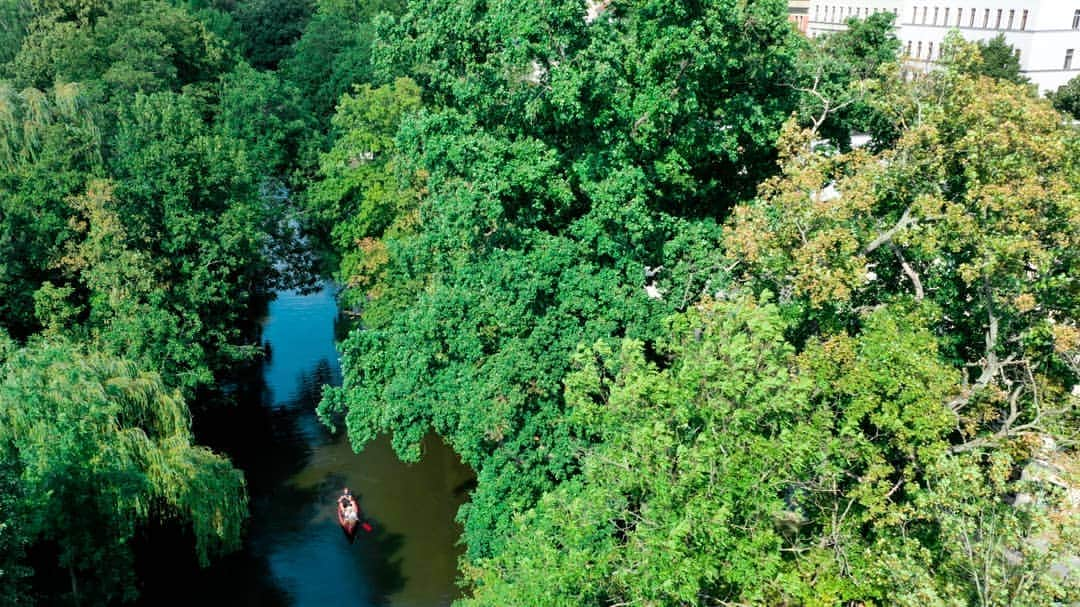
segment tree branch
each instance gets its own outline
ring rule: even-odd
[[[921,301],[925,297],[923,286],[919,276],[906,261],[902,254],[901,250],[895,244],[890,241],[890,245],[898,259],[904,272],[912,282],[915,290],[915,295],[916,299]]]
[[[891,242],[893,237],[900,231],[911,225],[915,224],[918,220],[911,216],[912,207],[910,206],[904,210],[901,217],[893,227],[880,235],[864,248],[864,254],[869,254],[884,244]]]

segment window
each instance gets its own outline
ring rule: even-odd
[[[975,27],[976,9],[972,8],[970,11],[970,18],[969,27],[973,28]]]
[[[927,59],[932,61],[933,55],[934,43],[932,40],[928,45]]]
[[[830,21],[835,23],[836,19],[836,7],[835,5],[831,7],[831,17]]]
[[[950,12],[950,8],[946,7],[944,12],[943,25],[948,25],[949,18]]]
[[[996,18],[995,29],[1000,30],[1001,26],[1003,10],[999,8],[996,12]]]
[[[1074,12],[1072,24],[1072,29],[1080,29],[1080,8]]]
[[[1015,14],[1015,10],[1010,10],[1009,13],[1008,20],[1007,29],[1012,30],[1013,28]]]
[[[939,8],[935,6],[933,16],[933,24],[937,26],[939,14]]]
[[[990,12],[990,9],[985,9],[982,27],[984,29],[988,28]]]
[[[917,47],[916,58],[921,58],[922,50],[922,41],[917,42]],[[1067,55],[1067,61],[1071,61],[1071,55]]]
[[[1070,70],[1072,65],[1072,61],[1074,52],[1074,49],[1067,49],[1065,55],[1064,65],[1063,70]]]
[[[926,25],[928,11],[928,7],[924,6],[922,12],[922,19],[921,23]]]
[[[916,21],[917,15],[917,7],[913,7],[913,12],[911,22],[913,25]]]
[[[912,41],[908,40],[907,43],[906,47],[905,56],[910,57],[911,55],[912,45]]]
[[[1020,30],[1026,30],[1028,16],[1029,10],[1023,10],[1021,19]],[[1080,13],[1080,11],[1077,12]]]

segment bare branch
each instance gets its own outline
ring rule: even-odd
[[[911,225],[917,224],[918,219],[911,217],[911,205],[903,213],[901,217],[893,227],[881,234],[865,247],[864,254],[869,254],[884,244],[891,242],[893,237],[900,231]]]
[[[915,290],[915,296],[917,300],[921,300],[925,297],[923,286],[919,276],[907,262],[902,254],[901,250],[895,244],[890,241],[891,247],[898,259],[904,272],[912,282]]]

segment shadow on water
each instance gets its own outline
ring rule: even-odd
[[[320,605],[344,601],[351,605],[393,605],[397,607],[430,607],[447,605],[459,594],[454,584],[460,530],[452,518],[466,496],[460,490],[473,475],[440,440],[425,440],[425,461],[411,466],[398,461],[384,436],[356,455],[343,437],[330,435],[313,413],[324,385],[341,383],[334,341],[336,310],[331,293],[324,292],[312,295],[284,294],[270,306],[263,334],[272,356],[243,370],[216,395],[204,395],[195,408],[194,429],[199,442],[228,455],[246,474],[251,512],[242,549],[200,570],[194,559],[190,531],[168,523],[146,527],[135,542],[143,605],[177,604],[295,606]],[[374,531],[360,534],[350,546],[336,522],[335,499],[344,485],[352,488]]]

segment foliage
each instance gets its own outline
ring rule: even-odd
[[[172,518],[193,528],[200,559],[237,547],[246,507],[242,476],[222,458],[192,445],[187,408],[177,389],[191,396],[236,362],[258,356],[250,313],[273,287],[299,285],[305,277],[290,277],[294,214],[283,182],[301,153],[297,142],[311,125],[297,91],[270,73],[258,72],[237,59],[237,51],[252,48],[231,14],[227,3],[114,0],[15,0],[0,3],[0,248],[0,360],[5,359],[0,402],[0,603],[25,600],[18,582],[27,572],[19,563],[24,546],[39,556],[60,545],[60,565],[70,570],[74,603],[112,604],[135,596],[131,557],[126,543],[148,519]]]
[[[238,3],[232,15],[246,39],[247,58],[254,67],[261,69],[273,69],[290,54],[290,45],[300,37],[314,9],[314,2],[310,0],[246,0]]]
[[[128,542],[138,524],[150,517],[174,517],[191,524],[200,560],[205,563],[212,554],[236,548],[246,510],[243,478],[225,459],[191,443],[190,423],[187,408],[179,393],[166,387],[158,375],[141,371],[135,365],[117,358],[79,352],[76,345],[61,340],[38,343],[13,353],[4,361],[0,389],[0,444],[19,467],[27,520],[24,530],[31,538],[60,541],[60,564],[80,578],[79,591],[101,603],[131,595]]]
[[[893,149],[874,155],[861,151],[835,157],[806,153],[805,136],[789,131],[784,175],[763,185],[761,202],[737,208],[729,241],[730,253],[746,263],[746,276],[754,282],[810,303],[810,317],[844,323],[862,306],[905,299],[928,303],[951,360],[970,363],[978,376],[958,390],[954,406],[960,409],[972,404],[972,394],[994,385],[994,397],[980,405],[1002,413],[988,418],[1009,420],[999,431],[1007,434],[1041,427],[1043,399],[1071,384],[1070,376],[1051,362],[1053,346],[1046,337],[1064,319],[1077,318],[1076,252],[1080,207],[1067,170],[1071,135],[1060,127],[1058,115],[1046,103],[1029,96],[1025,87],[949,72],[925,81],[912,97],[893,102],[898,122],[908,126]],[[1029,407],[1016,415],[1006,413],[1021,401]],[[989,413],[981,408],[972,418],[981,419]],[[940,100],[935,104],[923,103],[929,97]]]
[[[428,110],[405,116],[397,133],[395,166],[406,187],[420,178],[419,200],[403,207],[410,230],[384,236],[372,255],[385,256],[363,306],[363,331],[354,332],[345,346],[345,387],[329,393],[322,410],[327,419],[344,412],[352,443],[359,447],[377,433],[390,431],[400,455],[417,458],[420,438],[432,428],[446,438],[481,477],[478,488],[463,515],[470,557],[491,554],[502,542],[511,516],[574,472],[577,444],[562,429],[561,383],[576,345],[618,335],[654,339],[663,316],[695,299],[710,279],[720,275],[717,225],[710,217],[772,165],[772,140],[793,103],[794,91],[778,84],[793,72],[795,39],[781,2],[676,5],[646,1],[618,3],[591,20],[580,3],[560,2],[541,10],[507,1],[467,10],[457,2],[414,2],[400,19],[382,18],[374,53],[381,79],[404,72],[420,84]],[[352,240],[378,236],[389,219],[362,216]],[[672,293],[669,298],[651,299],[644,287]]]
[[[219,40],[209,33],[203,23],[184,11],[161,1],[112,0],[92,3],[82,8],[72,6],[71,10],[41,11],[36,14],[15,57],[0,69],[0,73],[12,80],[17,88],[32,87],[43,89],[57,81],[82,83],[92,90],[92,99],[113,99],[113,106],[118,107],[125,96],[135,92],[179,91],[184,87],[198,87],[214,79],[226,67],[227,55]]]
[[[812,39],[807,43],[800,66],[803,71],[802,82],[798,87],[802,94],[799,109],[800,123],[811,126],[818,134],[835,142],[843,149],[848,148],[851,131],[870,132],[880,130],[885,119],[866,100],[875,82],[895,77],[886,67],[895,64],[900,51],[900,43],[893,31],[894,15],[886,10],[863,19],[852,18],[847,20],[847,29],[827,36]]]
[[[4,0],[0,5],[0,64],[10,61],[15,51],[19,48],[27,26],[33,15],[29,0]]]
[[[373,82],[373,68],[371,64],[371,45],[376,33],[372,21],[375,15],[384,12],[399,13],[405,8],[403,0],[376,0],[360,2],[356,0],[318,0],[314,13],[292,48],[292,54],[281,62],[281,77],[299,88],[310,110],[324,127],[332,114],[339,98],[351,90],[354,84]]]
[[[371,265],[382,246],[359,246],[366,239],[380,239],[395,222],[401,230],[414,214],[418,192],[415,187],[402,187],[396,166],[400,161],[394,141],[401,119],[420,109],[420,92],[415,83],[402,77],[393,84],[374,89],[367,85],[357,86],[353,94],[343,96],[332,121],[335,144],[331,150],[320,158],[319,180],[313,183],[307,195],[306,204],[310,211],[307,227],[321,249],[330,255],[341,250],[343,257],[339,265],[339,281],[348,286],[360,286],[378,270]],[[346,301],[353,299],[354,293],[345,291]]]
[[[1047,93],[1047,96],[1055,108],[1067,114],[1074,120],[1080,119],[1080,76],[1071,79],[1064,85],[1060,87],[1055,91]]]
[[[726,604],[1046,604],[1076,596],[1052,571],[1051,562],[1075,551],[1076,523],[1049,517],[1063,498],[1051,485],[1007,480],[1011,464],[1005,452],[994,452],[989,469],[982,456],[947,453],[955,416],[942,402],[955,382],[955,372],[940,361],[931,332],[905,327],[890,308],[871,314],[860,337],[837,335],[794,357],[778,305],[741,300],[728,303],[705,301],[669,322],[670,339],[660,346],[658,367],[640,342],[628,339],[615,348],[603,343],[578,352],[565,388],[570,424],[597,444],[581,456],[582,473],[547,493],[535,506],[517,515],[504,551],[465,568],[476,590],[464,605],[535,604],[604,605],[634,602],[681,605]],[[1002,500],[1016,491],[1035,492],[1049,509],[1012,507]]]
[[[766,586],[780,571],[782,538],[772,518],[784,510],[784,489],[803,475],[816,456],[815,427],[822,422],[807,409],[807,384],[792,377],[792,349],[784,343],[776,306],[720,305],[707,302],[673,322],[671,338],[657,353],[672,364],[663,369],[648,361],[642,342],[628,339],[615,349],[603,343],[575,354],[575,370],[566,379],[569,421],[600,442],[582,457],[582,474],[547,494],[536,506],[518,517],[512,541],[500,555],[472,572],[480,586],[468,605],[527,604],[539,600],[552,605],[595,605],[654,601],[664,604],[693,604],[755,594]]]
[[[981,59],[981,64],[974,73],[997,79],[1004,80],[1017,84],[1028,84],[1029,80],[1020,74],[1019,51],[1007,43],[1004,34],[1000,34],[989,40],[976,42]]]
[[[0,606],[11,607],[26,603],[26,592],[24,586],[24,578],[30,574],[29,568],[22,564],[24,547],[28,542],[21,523],[21,504],[24,497],[23,487],[18,481],[18,473],[10,457],[5,454],[0,460]]]
[[[307,130],[312,126],[298,90],[272,73],[257,71],[245,63],[239,63],[234,69],[223,76],[218,110],[215,120],[216,128],[224,137],[245,143],[247,159],[258,176],[271,177],[285,175],[294,164],[300,153],[300,145]]]

